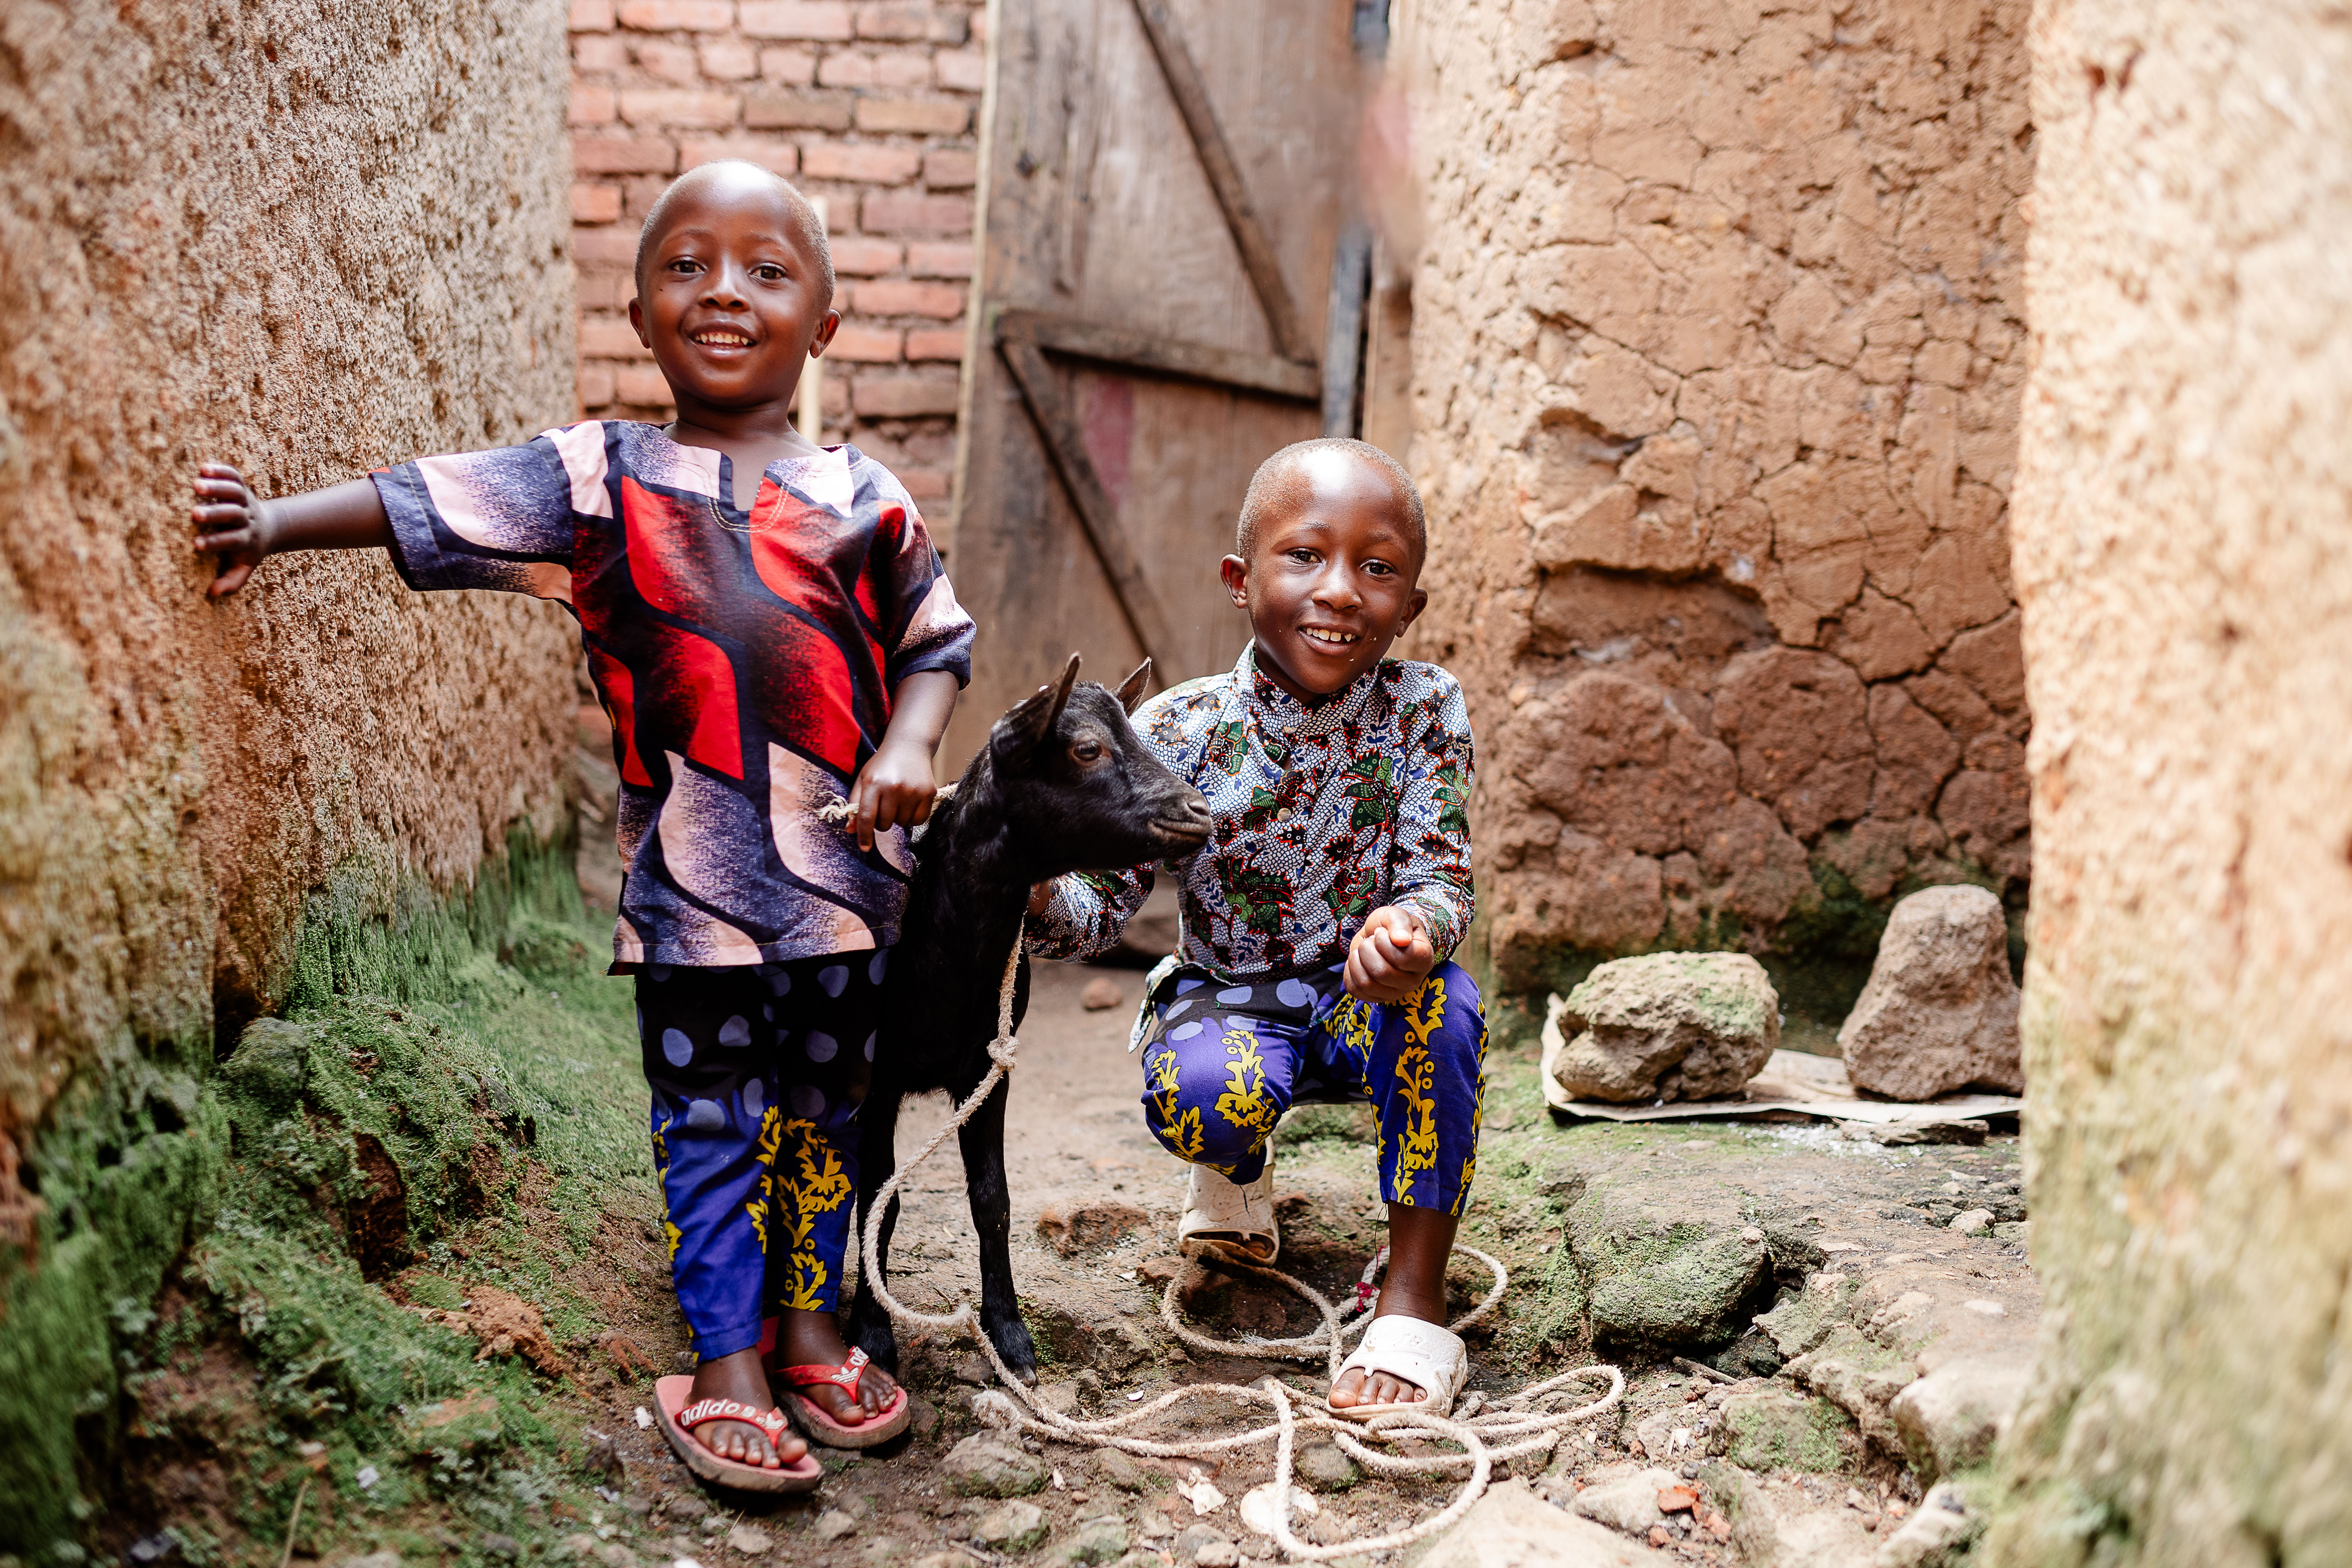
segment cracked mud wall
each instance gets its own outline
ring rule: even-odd
[[[1400,0],[1423,226],[1412,286],[1413,467],[1430,502],[1432,606],[1413,651],[1448,663],[1469,689],[1483,764],[1475,816],[1486,940],[1503,989],[1538,992],[1599,957],[1664,947],[1740,945],[1766,955],[1790,1002],[1832,1025],[1859,987],[1892,900],[1926,883],[1975,880],[2022,909],[2029,868],[2023,749],[2028,729],[2005,535],[2022,358],[2021,202],[2033,171],[2021,0],[1882,0],[1784,7],[1570,0]]]
[[[574,411],[563,6],[553,0],[16,0],[0,9],[0,462],[10,506],[0,526],[0,1320],[13,1346],[39,1342],[44,1388],[0,1387],[0,1451],[65,1388],[65,1417],[101,1430],[107,1366],[105,1312],[152,1292],[199,1202],[217,1131],[196,1091],[218,1038],[286,998],[305,913],[348,931],[464,889],[508,845],[569,834],[562,760],[571,745],[571,629],[558,607],[492,595],[410,595],[380,552],[278,559],[226,604],[201,597],[209,573],[188,551],[188,479],[201,458],[237,463],[264,494],[326,484],[415,454],[516,441]]]
[[[2036,875],[2023,1023],[2033,1105],[2027,1121],[2035,1264],[2049,1294],[2038,1380],[2006,1456],[2030,1505],[1997,1526],[1983,1554],[1996,1563],[2314,1567],[2352,1561],[2352,281],[2344,252],[2352,210],[2352,16],[2318,0],[2218,6],[2197,0],[2043,0],[2032,28],[2034,113],[2045,134],[2026,281],[2035,366],[2025,396],[2014,527],[2032,709]]]

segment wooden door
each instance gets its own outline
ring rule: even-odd
[[[984,118],[975,340],[966,360],[957,457],[960,515],[945,541],[951,579],[981,627],[973,679],[941,757],[950,777],[982,741],[993,718],[1080,651],[1091,677],[1112,681],[1149,653],[1160,687],[1230,667],[1248,636],[1217,579],[1244,488],[1258,463],[1282,446],[1333,429],[1353,434],[1368,244],[1354,219],[1353,173],[1364,55],[1385,42],[1384,5],[1359,0],[999,0],[992,7],[992,71]]]

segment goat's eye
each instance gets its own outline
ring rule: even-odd
[[[1087,764],[1098,760],[1102,753],[1102,747],[1097,742],[1088,741],[1078,743],[1072,748],[1072,754],[1076,760]]]

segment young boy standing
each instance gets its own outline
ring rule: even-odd
[[[1448,960],[1475,912],[1465,806],[1472,781],[1473,742],[1461,689],[1442,668],[1382,658],[1426,602],[1416,584],[1426,547],[1421,500],[1400,464],[1365,442],[1329,438],[1291,446],[1268,459],[1251,481],[1222,576],[1234,603],[1249,615],[1254,639],[1230,673],[1178,685],[1137,713],[1138,732],[1172,771],[1205,794],[1216,819],[1209,845],[1183,872],[1181,950],[1154,970],[1136,1033],[1144,1053],[1146,1120],[1161,1143],[1193,1166],[1181,1237],[1259,1264],[1277,1256],[1268,1136],[1294,1101],[1370,1100],[1379,1117],[1381,1189],[1390,1215],[1391,1262],[1371,1324],[1330,1391],[1336,1411],[1358,1418],[1408,1406],[1448,1412],[1468,1373],[1463,1343],[1445,1328],[1444,1269],[1475,1169],[1486,1031],[1475,984]],[[1047,957],[1084,957],[1108,949],[1151,889],[1152,870],[1062,877],[1032,896],[1031,948]]]
[[[866,1447],[904,1429],[910,1404],[893,1382],[845,1345],[834,1320],[857,1174],[855,1120],[868,1081],[878,1008],[909,866],[903,828],[929,816],[934,751],[969,671],[973,624],[956,603],[915,506],[889,471],[848,446],[820,449],[791,424],[800,366],[832,341],[834,272],[821,224],[791,184],[747,163],[706,164],[674,182],[646,216],[629,317],[671,388],[678,416],[669,426],[590,420],[504,450],[424,458],[310,494],[257,502],[234,468],[206,464],[196,479],[196,548],[220,558],[213,595],[235,593],[266,555],[296,549],[384,547],[413,589],[498,588],[561,601],[578,617],[598,693],[614,728],[624,882],[613,972],[633,973],[677,1300],[696,1341],[698,1371],[656,1384],[667,1433],[698,1473],[749,1490],[807,1490],[824,1473],[775,1406],[773,1371],[800,1425],[829,1444]],[[845,795],[856,811],[848,837],[815,814]]]

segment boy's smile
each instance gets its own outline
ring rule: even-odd
[[[1356,456],[1328,447],[1301,454],[1259,517],[1248,557],[1226,556],[1220,568],[1233,602],[1249,614],[1261,666],[1276,683],[1297,698],[1310,699],[1338,692],[1379,661],[1427,601],[1416,585],[1422,548],[1391,479]]]

